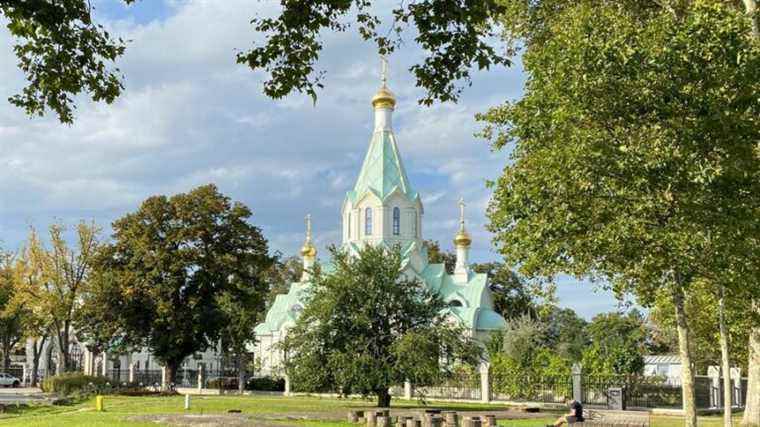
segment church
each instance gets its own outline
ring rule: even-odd
[[[371,101],[374,112],[374,128],[366,155],[354,187],[346,195],[341,208],[342,238],[342,249],[354,254],[364,245],[401,246],[404,257],[403,270],[405,274],[416,278],[429,289],[439,294],[448,305],[447,314],[462,325],[474,337],[484,343],[492,331],[505,329],[505,321],[495,310],[487,275],[472,272],[468,263],[471,238],[465,227],[464,202],[460,201],[459,229],[453,232],[456,251],[456,263],[454,273],[448,275],[443,264],[433,264],[428,261],[428,253],[423,239],[424,209],[420,195],[410,182],[403,164],[392,124],[392,117],[397,99],[387,86],[386,71],[387,65],[383,62],[382,85]],[[280,373],[282,354],[276,345],[295,323],[305,303],[306,290],[310,287],[309,271],[317,261],[317,251],[312,241],[310,218],[307,215],[307,229],[305,242],[300,252],[303,260],[304,273],[298,282],[291,283],[288,294],[278,295],[266,315],[265,321],[254,328],[257,341],[253,352],[256,356],[260,375]]]

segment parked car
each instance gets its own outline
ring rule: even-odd
[[[20,379],[19,379],[12,375],[7,373],[0,373],[0,386],[7,387],[15,387],[13,388],[19,387],[21,383]]]

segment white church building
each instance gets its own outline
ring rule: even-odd
[[[455,233],[456,262],[454,274],[447,274],[444,264],[430,264],[423,238],[424,210],[420,195],[414,188],[406,173],[392,125],[392,117],[396,102],[395,96],[387,87],[384,69],[381,87],[371,100],[374,113],[374,128],[370,143],[355,185],[345,196],[340,213],[342,226],[342,249],[354,254],[364,245],[401,246],[404,256],[404,274],[416,278],[431,290],[438,293],[448,305],[448,314],[466,328],[470,334],[483,342],[493,331],[505,329],[505,321],[495,310],[487,275],[472,273],[468,261],[471,239],[465,228],[464,203],[460,201],[460,227]],[[295,323],[305,303],[306,290],[310,287],[309,269],[316,263],[317,251],[312,242],[310,219],[307,215],[307,236],[301,251],[303,259],[304,273],[300,280],[291,284],[288,293],[277,296],[264,321],[255,328],[257,342],[254,351],[262,374],[276,374],[280,372],[282,355],[276,345]]]

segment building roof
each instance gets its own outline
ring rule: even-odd
[[[412,200],[417,198],[417,194],[411,187],[399,153],[395,137],[391,130],[378,130],[374,132],[358,178],[353,190],[348,192],[347,197],[354,203],[365,196],[367,192],[372,192],[382,201],[392,194],[397,190]]]
[[[644,355],[644,364],[667,364],[680,365],[681,363],[680,357],[677,355],[668,354],[670,355]]]

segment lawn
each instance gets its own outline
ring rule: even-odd
[[[9,426],[35,427],[102,426],[156,427],[156,422],[152,419],[137,420],[133,418],[147,415],[194,414],[226,414],[229,409],[238,409],[255,420],[272,426],[283,425],[294,425],[306,427],[339,427],[358,426],[343,421],[348,408],[372,406],[372,402],[359,400],[345,400],[309,397],[258,396],[192,396],[190,411],[184,411],[184,400],[183,396],[165,397],[133,397],[105,396],[105,412],[95,412],[93,399],[68,406],[41,406],[12,410],[0,416],[0,427]],[[502,420],[498,425],[508,427],[543,427],[556,417],[552,415],[542,419],[522,420]],[[652,427],[679,427],[683,425],[682,419],[675,417],[654,417]],[[441,404],[435,403],[434,407],[455,410],[496,408],[477,404]],[[701,427],[717,427],[721,425],[720,417],[702,417],[699,423]],[[396,401],[393,406],[399,408],[420,406],[416,401]],[[252,421],[251,425],[259,424]]]

